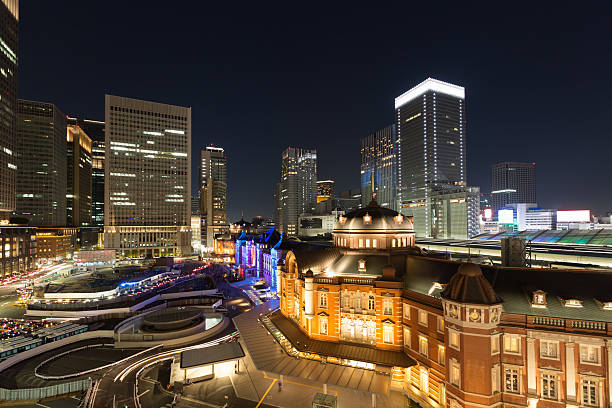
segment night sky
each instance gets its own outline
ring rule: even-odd
[[[430,76],[466,87],[467,123],[467,182],[490,191],[490,165],[498,161],[536,161],[540,206],[564,209],[588,208],[599,214],[612,209],[612,189],[610,178],[612,155],[611,101],[612,89],[612,3],[573,3],[571,9],[552,2],[549,7],[534,2],[504,9],[500,6],[465,8],[465,2],[429,3],[423,9],[414,2],[402,2],[407,8],[361,8],[354,2],[331,9],[329,4],[287,3],[283,6],[254,2],[248,8],[231,1],[225,9],[214,2],[156,2],[20,1],[20,97],[55,103],[64,113],[81,118],[104,120],[104,93],[192,107],[194,187],[198,150],[208,144],[224,147],[228,156],[228,201],[230,221],[238,219],[243,209],[246,217],[273,215],[273,187],[280,177],[280,153],[289,145],[319,150],[319,179],[335,179],[337,191],[359,187],[359,138],[393,121],[394,98]]]

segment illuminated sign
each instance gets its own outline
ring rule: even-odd
[[[491,219],[493,215],[492,209],[491,208],[488,208],[484,209],[484,218],[489,219]]]
[[[591,219],[590,214],[590,210],[569,210],[567,211],[557,211],[557,222],[590,222]]]
[[[514,210],[512,209],[500,209],[498,212],[498,223],[501,224],[513,224],[514,222]]]

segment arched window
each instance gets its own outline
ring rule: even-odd
[[[375,310],[375,297],[372,295],[370,295],[368,299],[368,309],[371,311]]]

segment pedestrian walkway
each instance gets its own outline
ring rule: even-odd
[[[390,391],[388,387],[389,377],[376,374],[372,371],[329,364],[322,364],[316,361],[295,358],[287,355],[259,321],[259,314],[277,306],[278,300],[256,307],[251,311],[236,317],[234,321],[241,334],[241,341],[246,354],[240,372],[230,377],[237,396],[242,399],[261,402],[272,406],[298,408],[312,407],[312,401],[317,393],[325,392],[338,397],[338,407],[372,407],[372,395],[375,395],[376,406],[388,408],[399,408],[404,406],[404,396],[398,392]],[[253,353],[258,354],[258,362],[253,362]],[[279,391],[278,380],[283,384]]]

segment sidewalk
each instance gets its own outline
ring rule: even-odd
[[[234,408],[263,408],[268,407],[311,408],[316,393],[323,393],[323,384],[302,378],[284,377],[282,381],[282,391],[278,388],[279,375],[269,374],[256,369],[247,353],[240,363],[240,373],[224,377],[197,383],[187,386],[184,390],[184,396],[178,404],[177,408],[207,407],[214,408],[221,408],[227,400],[228,406]],[[327,386],[327,393],[337,397],[338,408],[372,407],[372,393],[334,386]],[[398,392],[392,391],[387,396],[376,395],[376,406],[387,408],[403,408],[405,404],[405,397]]]
[[[280,407],[303,408],[311,408],[316,393],[324,393],[323,384],[303,378],[289,377],[282,378],[282,391],[278,387],[279,376],[275,374],[270,374],[256,369],[247,352],[245,358],[243,358],[240,373],[231,376],[231,380],[238,397],[254,401],[261,401],[268,405]],[[372,393],[340,387],[327,385],[327,394],[338,397],[338,408],[359,407],[372,407]],[[386,396],[376,395],[376,406],[388,408],[404,408],[404,397],[398,392],[392,391]]]

